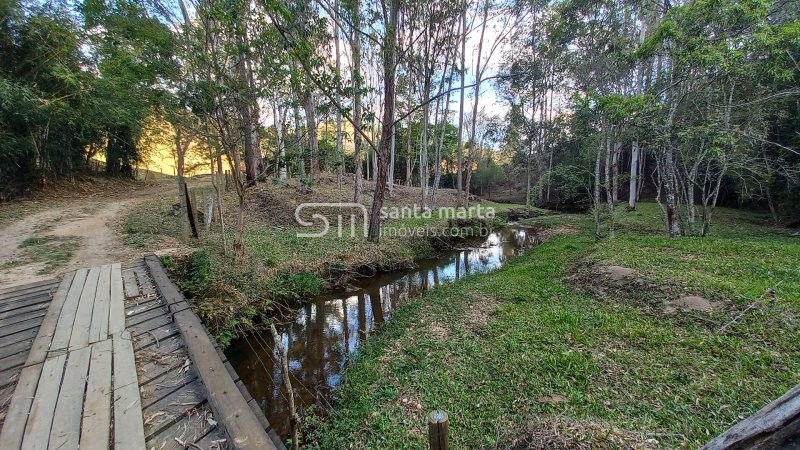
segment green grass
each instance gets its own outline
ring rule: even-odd
[[[359,448],[424,448],[426,444],[426,413],[439,408],[449,412],[452,448],[505,447],[517,438],[552,432],[552,423],[566,422],[571,425],[559,428],[565,439],[599,447],[621,429],[639,445],[653,438],[663,447],[697,447],[791,388],[800,380],[800,330],[797,319],[800,312],[800,274],[795,266],[800,260],[800,240],[787,237],[783,231],[764,227],[758,215],[719,210],[713,237],[668,239],[648,233],[661,231],[657,206],[644,204],[635,213],[619,213],[620,232],[615,240],[594,243],[591,219],[580,215],[549,216],[536,219],[553,227],[571,226],[581,233],[559,235],[493,273],[475,276],[434,290],[394,312],[391,320],[363,346],[337,394],[338,403],[325,420],[311,420],[307,429],[312,447],[341,448],[357,443]],[[595,297],[571,278],[577,263],[623,264],[636,269],[656,284],[673,283],[734,303],[732,308],[706,316],[654,313],[622,298]],[[765,300],[731,328],[720,332],[720,327],[769,286],[773,287],[781,280],[776,300]],[[599,426],[600,433],[581,433],[587,423]]]
[[[39,263],[44,265],[38,273],[43,274],[50,273],[67,263],[72,257],[79,244],[79,237],[73,236],[51,236],[38,236],[25,239],[18,247],[23,250],[22,258],[19,263]]]
[[[298,231],[308,231],[295,223],[293,212],[295,205],[308,200],[302,197],[292,199],[295,203],[283,204],[262,214],[248,209],[244,233],[244,255],[235,263],[232,258],[237,204],[234,193],[227,193],[225,201],[226,239],[229,256],[223,256],[223,246],[216,220],[210,232],[201,229],[201,238],[190,245],[204,251],[202,260],[205,267],[202,277],[193,276],[192,268],[175,267],[174,275],[186,281],[185,290],[196,298],[195,307],[212,333],[224,344],[232,334],[234,327],[246,329],[257,314],[266,313],[275,301],[296,300],[297,295],[292,292],[303,285],[281,283],[297,274],[307,273],[316,277],[322,286],[345,283],[360,271],[391,270],[411,267],[416,259],[433,257],[438,254],[433,241],[425,236],[384,236],[379,243],[369,243],[361,234],[351,238],[346,217],[342,238],[337,235],[335,216],[331,220],[329,234],[319,238],[304,238],[296,236]],[[128,216],[123,229],[125,245],[141,249],[179,245],[181,232],[172,194],[150,200],[135,207]],[[448,223],[435,212],[429,217],[410,217],[386,220],[382,229],[420,229],[440,227]],[[492,206],[501,212],[511,206],[487,203],[480,207]],[[249,208],[258,208],[259,198],[251,195]],[[205,198],[205,191],[199,189],[197,198]],[[364,230],[359,223],[356,228],[357,234]],[[478,207],[471,206],[472,214]]]

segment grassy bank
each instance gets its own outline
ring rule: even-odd
[[[761,216],[720,210],[713,237],[668,239],[653,235],[662,229],[657,206],[644,204],[634,213],[619,212],[620,232],[616,240],[594,243],[589,218],[567,214],[534,219],[553,228],[568,226],[580,232],[558,235],[494,273],[471,277],[431,292],[393,313],[392,321],[363,347],[338,394],[339,402],[326,421],[307,424],[311,443],[321,448],[344,448],[356,443],[358,448],[422,448],[426,446],[426,413],[436,408],[449,411],[452,448],[535,448],[696,447],[800,382],[800,272],[800,239],[789,237],[785,230],[771,229]],[[717,306],[713,312],[673,312],[654,306],[688,293],[705,295]],[[619,284],[599,275],[596,269],[613,263],[637,270],[634,280]],[[775,288],[775,296],[767,296],[733,325],[722,327],[769,288]]]
[[[341,191],[333,180],[324,180],[309,193],[301,192],[292,180],[288,186],[261,185],[249,192],[245,218],[244,253],[235,263],[231,255],[235,233],[236,201],[232,193],[226,196],[225,217],[229,254],[225,257],[218,223],[214,223],[210,231],[201,233],[201,239],[191,242],[189,251],[177,250],[182,246],[174,194],[153,199],[138,206],[128,215],[124,229],[126,244],[144,250],[166,249],[165,254],[175,254],[175,258],[165,260],[190,296],[194,298],[194,306],[221,344],[226,345],[234,336],[233,330],[247,328],[258,320],[258,316],[271,310],[276,304],[304,298],[317,293],[329,286],[345,284],[354,278],[382,271],[412,267],[417,259],[436,256],[437,246],[448,242],[425,235],[399,235],[391,230],[421,230],[440,227],[448,222],[435,213],[428,217],[386,218],[382,228],[387,233],[378,244],[367,242],[362,235],[350,236],[346,221],[342,238],[337,235],[335,215],[331,218],[331,231],[321,238],[303,238],[297,236],[298,231],[310,231],[299,227],[294,216],[295,208],[302,203],[327,202],[349,202],[353,191],[345,185]],[[386,202],[387,207],[410,207],[418,203],[419,189],[398,186]],[[454,192],[445,190],[439,193],[438,206],[451,207],[457,203]],[[208,184],[190,182],[198,198],[206,198],[210,192]],[[482,207],[491,206],[501,213],[510,206],[486,203]],[[368,189],[365,195],[365,206],[371,206],[371,193]],[[312,231],[321,229],[318,221]],[[356,231],[363,230],[358,223]]]

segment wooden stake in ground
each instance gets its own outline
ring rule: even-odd
[[[449,446],[448,438],[449,428],[449,420],[448,415],[445,411],[437,410],[430,413],[428,417],[429,421],[429,442],[430,450],[448,450]]]

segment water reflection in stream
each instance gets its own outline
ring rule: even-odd
[[[379,274],[355,283],[357,289],[350,292],[334,292],[312,299],[296,310],[292,321],[277,327],[287,349],[298,410],[317,403],[326,407],[330,390],[340,384],[343,369],[347,366],[348,359],[373,330],[409,298],[441,284],[448,283],[466,275],[493,271],[501,266],[508,258],[519,254],[526,248],[536,243],[538,236],[532,229],[513,226],[489,234],[482,244],[452,252],[442,258],[421,261],[418,268],[406,271]],[[227,357],[280,436],[285,439],[289,433],[289,413],[283,385],[280,354],[274,347],[270,332],[265,332],[235,341],[226,352]]]

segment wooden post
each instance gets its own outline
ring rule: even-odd
[[[436,410],[429,414],[429,440],[430,450],[448,450],[449,448],[448,440],[449,424],[448,414],[444,411],[440,410]]]
[[[192,203],[191,204],[188,185],[184,184],[185,190],[184,189],[185,198],[187,205],[187,213],[190,224],[192,235],[195,239],[199,237],[198,231],[196,223],[196,219],[194,215]]]

